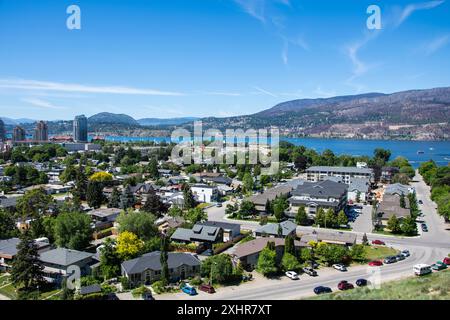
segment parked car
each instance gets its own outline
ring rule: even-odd
[[[426,224],[424,223],[422,223],[421,226],[421,228],[423,232],[428,232],[428,228]]]
[[[450,265],[450,257],[446,257],[443,259],[443,263],[447,264],[445,265]]]
[[[385,242],[384,242],[380,240],[373,240],[372,243],[374,245],[385,245]]]
[[[213,286],[207,284],[203,284],[201,285],[197,288],[201,291],[211,294],[215,293],[215,290]]]
[[[192,296],[195,295],[197,295],[197,292],[195,288],[187,285],[184,286],[180,289],[185,293]]]
[[[447,265],[445,264],[441,261],[437,261],[436,263],[431,266],[432,271],[433,270],[438,271],[442,270],[447,269]]]
[[[397,260],[395,256],[388,256],[390,257],[386,257],[383,262],[385,264],[391,264],[397,262]]]
[[[305,273],[311,276],[316,276],[318,275],[316,271],[310,267],[305,267],[301,270]]]
[[[396,261],[400,261],[405,260],[406,257],[404,255],[400,254],[399,254],[395,256],[396,260]]]
[[[338,288],[340,290],[347,290],[352,289],[354,288],[353,284],[350,283],[345,280],[344,280],[340,282],[339,281]]]
[[[359,279],[356,281],[356,285],[359,287],[367,286],[368,282],[366,279]]]
[[[415,275],[420,276],[428,274],[432,272],[431,266],[426,264],[418,264],[414,266],[413,269]]]
[[[401,256],[402,254],[405,258],[410,256],[410,254],[409,250],[404,250],[401,252]]]
[[[146,292],[141,295],[143,296],[141,296],[143,300],[155,300],[154,297],[153,297],[151,292]]]
[[[347,269],[345,265],[341,264],[333,264],[332,267],[337,270],[342,271],[342,272],[347,271]]]
[[[418,200],[419,205],[420,204],[423,204],[423,201],[422,200]]]
[[[314,288],[314,293],[318,295],[319,294],[327,293],[331,293],[332,292],[331,288],[323,286],[319,286]]]
[[[106,295],[106,300],[119,300],[119,299],[115,293],[110,293]]]
[[[299,280],[299,277],[297,273],[293,271],[289,271],[285,272],[285,275],[292,280]]]
[[[320,266],[319,265],[317,262],[313,261],[308,261],[305,263],[311,266],[311,268],[316,269]]]
[[[379,260],[373,260],[375,261],[370,261],[368,264],[368,265],[373,267],[378,266],[382,266],[383,264],[383,262]]]
[[[252,276],[253,277],[251,273],[247,274],[243,274],[242,276],[242,280],[244,281],[248,281],[252,280]]]
[[[216,202],[216,207],[222,207],[222,203],[218,202],[217,204]]]

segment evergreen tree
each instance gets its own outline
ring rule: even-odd
[[[93,181],[89,181],[88,183],[86,196],[87,202],[89,206],[96,209],[101,207],[102,204],[104,200],[103,188],[103,184],[101,182]]]
[[[155,180],[159,178],[158,164],[156,159],[154,158],[152,158],[149,163],[148,166],[148,171],[151,178]]]
[[[134,206],[136,201],[134,196],[129,186],[126,186],[122,191],[122,193],[120,197],[120,201],[119,208],[125,210]]]
[[[17,247],[18,251],[12,264],[11,279],[15,288],[25,295],[37,290],[40,285],[44,282],[43,275],[43,267],[42,263],[39,259],[38,247],[32,238],[29,232],[27,230],[21,235],[20,242]]]
[[[362,244],[364,245],[368,245],[369,243],[368,238],[365,232],[362,238]]]
[[[146,196],[146,200],[142,208],[143,211],[147,212],[152,213],[158,217],[160,217],[163,213],[167,212],[167,206],[162,202],[160,198],[152,187],[151,186]]]
[[[305,206],[303,206],[303,205],[299,207],[296,215],[295,220],[298,225],[306,225],[308,222],[308,215],[307,217]]]
[[[16,227],[14,218],[13,214],[6,211],[2,209],[0,209],[0,240],[3,239],[8,239],[13,237],[17,235],[18,234],[18,230]]]
[[[87,188],[88,180],[83,167],[81,165],[76,175],[75,183],[75,187],[73,191],[73,195],[78,197],[81,201],[86,200],[86,192]]]
[[[401,226],[400,222],[396,216],[394,215],[388,220],[387,225],[388,229],[391,230],[392,233],[400,233],[401,231]]]
[[[315,221],[316,224],[321,226],[321,227],[325,225],[325,213],[323,209],[324,208],[319,207],[316,212]]]
[[[266,201],[265,207],[265,211],[267,214],[268,215],[272,215],[273,213],[273,208],[272,203],[268,198]]]
[[[118,187],[114,187],[110,198],[108,203],[108,207],[111,208],[119,208],[120,202],[120,194],[117,188]]]
[[[110,279],[120,274],[120,264],[121,262],[116,250],[115,241],[108,237],[103,244],[103,246],[100,250],[100,269],[104,280]]]
[[[162,236],[161,243],[160,259],[161,267],[161,280],[165,283],[163,284],[168,284],[170,276],[169,272],[168,263],[168,249],[167,240],[165,236]]]
[[[405,195],[402,193],[400,197],[400,207],[402,208],[406,208],[406,204]]]
[[[284,253],[288,253],[294,255],[294,257],[296,252],[295,247],[295,240],[293,236],[292,235],[288,235],[285,239]]]
[[[184,184],[182,190],[183,188],[184,205],[184,209],[191,209],[195,207],[196,206],[196,202],[192,193],[191,189],[188,184]]]
[[[340,226],[347,225],[348,223],[348,219],[346,215],[342,209],[338,214],[337,219],[337,224]]]

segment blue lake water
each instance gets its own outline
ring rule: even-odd
[[[418,167],[420,163],[432,159],[439,165],[447,165],[450,161],[450,141],[408,141],[386,140],[361,140],[339,139],[300,138],[281,138],[281,140],[288,141],[296,145],[302,145],[320,152],[330,148],[336,155],[347,154],[357,156],[372,156],[374,149],[379,148],[389,149],[392,153],[391,160],[398,156],[406,157],[414,167]],[[163,141],[170,142],[170,137],[134,137],[112,136],[107,136],[105,140],[121,142],[154,141],[158,143]],[[424,153],[418,153],[419,150]]]

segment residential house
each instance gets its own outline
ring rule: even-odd
[[[91,216],[93,221],[94,226],[96,230],[101,230],[106,229],[113,226],[114,223],[121,212],[121,209],[115,208],[99,208],[101,209],[96,209],[88,212],[87,214]]]
[[[202,243],[206,245],[211,248],[213,243],[223,242],[223,228],[216,226],[208,226],[199,224],[195,224],[192,229],[180,228],[176,229],[172,235],[170,239],[176,242],[188,243],[193,242],[198,243]]]
[[[219,193],[217,187],[204,184],[195,184],[191,186],[191,190],[193,195],[197,202],[206,203],[218,201],[219,197]]]
[[[288,197],[293,189],[293,186],[290,184],[284,184],[265,190],[262,194],[253,195],[245,200],[250,201],[255,205],[256,210],[261,213],[265,213],[266,205],[267,201],[273,201],[276,197],[286,196]]]
[[[306,182],[302,185],[297,186],[297,188],[292,191],[292,196],[289,200],[290,206],[290,215],[294,215],[297,213],[299,206],[304,206],[308,215],[314,217],[319,207],[326,209],[330,208],[334,210],[334,212],[338,212],[346,207],[347,201],[347,194],[348,186],[343,183],[336,182],[329,180],[325,180],[317,182]]]
[[[384,194],[392,195],[396,194],[397,195],[402,195],[402,194],[406,196],[411,193],[414,193],[415,191],[413,187],[407,185],[399,184],[401,183],[396,183],[394,184],[390,184],[385,187]]]
[[[63,248],[57,248],[52,250],[46,251],[40,254],[40,260],[44,266],[44,279],[49,282],[60,284],[63,279],[70,273],[69,267],[77,266],[80,270],[82,276],[89,275],[94,267],[98,262],[94,257],[93,253],[84,252],[80,251]]]
[[[241,234],[241,225],[236,223],[232,223],[216,221],[205,221],[197,224],[199,225],[222,228],[223,232],[223,241],[225,242],[233,240],[235,238]]]
[[[334,231],[330,231],[324,232],[315,230],[311,233],[305,234],[300,234],[298,235],[302,243],[308,243],[311,241],[318,242],[322,242],[330,244],[336,244],[350,246],[355,244],[357,237],[355,233],[348,232]]]
[[[382,201],[378,205],[376,210],[376,214],[375,223],[378,225],[387,225],[388,220],[393,216],[395,216],[399,219],[403,219],[410,216],[410,212],[409,199],[405,196],[405,208],[400,207],[400,196],[397,194],[384,194]]]
[[[0,270],[6,270],[10,268],[12,261],[17,254],[18,250],[17,247],[20,242],[20,238],[9,238],[11,239],[0,240]],[[42,239],[35,239],[35,243],[38,249],[38,253],[41,253],[45,251],[50,249],[50,244],[46,241]]]
[[[265,237],[284,238],[288,236],[289,235],[294,235],[294,237],[296,233],[296,229],[297,225],[291,221],[287,220],[280,223],[271,223],[264,225],[256,230],[255,232],[255,236],[260,237]]]
[[[368,179],[364,178],[351,178],[347,193],[347,198],[349,201],[356,202],[361,202],[365,203],[365,202],[369,201],[370,187],[370,182]]]
[[[127,278],[132,286],[137,286],[145,284],[149,284],[160,279],[162,268],[160,258],[161,253],[159,251],[155,251],[134,259],[125,261],[121,265],[121,272],[122,276]],[[187,253],[168,252],[168,262],[169,276],[172,281],[193,277],[200,274],[200,268],[201,264],[197,257],[191,254]]]
[[[364,178],[368,179],[371,184],[374,180],[374,173],[373,169],[362,167],[345,167],[323,166],[312,166],[306,170],[307,180],[311,182],[317,182],[325,180],[328,176],[340,177],[345,184],[350,184],[351,178]]]
[[[282,258],[284,251],[285,240],[280,238],[271,238],[263,237],[239,244],[237,244],[234,250],[231,254],[235,263],[240,263],[244,269],[250,271],[256,268],[260,252],[266,247],[269,241],[275,243],[275,250],[277,254],[277,261],[280,262]],[[305,246],[299,241],[294,241],[294,244],[297,250]]]

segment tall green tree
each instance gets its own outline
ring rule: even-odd
[[[387,223],[387,226],[389,230],[391,230],[392,233],[400,233],[401,231],[401,224],[398,218],[394,215],[390,217]]]
[[[298,225],[306,225],[308,222],[308,217],[306,212],[305,205],[304,207],[303,205],[299,207],[296,215],[295,220]]]
[[[244,191],[244,193],[248,193],[252,192],[254,187],[254,183],[252,175],[248,172],[246,172],[243,177],[242,179]]]
[[[11,274],[11,280],[15,288],[25,296],[37,290],[39,286],[43,284],[44,281],[43,276],[43,271],[44,267],[39,259],[38,248],[30,234],[26,231],[21,236],[19,244],[17,248],[18,250],[17,254],[13,260]]]
[[[403,219],[401,226],[401,230],[404,234],[409,236],[413,236],[417,234],[417,225],[415,219],[415,218],[410,216]]]
[[[69,213],[63,213],[58,215],[55,220],[53,229],[55,241],[58,246],[61,247],[77,250],[83,250],[90,245],[89,244],[92,237],[91,220],[90,216],[84,213],[76,212]]]
[[[145,212],[129,212],[131,213],[122,212],[117,219],[117,221],[119,224],[119,232],[121,233],[126,231],[130,232],[134,234],[141,239],[145,241],[149,240],[154,237],[157,233],[157,229],[154,223],[156,219],[155,215]]]
[[[168,284],[170,279],[169,269],[168,264],[168,245],[167,240],[165,236],[162,236],[161,241],[160,259],[161,267],[161,280],[165,283],[163,284]]]
[[[256,270],[265,276],[269,276],[274,274],[278,271],[276,257],[276,252],[275,250],[270,248],[271,247],[265,247],[260,253],[258,258]]]
[[[8,239],[14,237],[18,235],[18,230],[16,227],[14,218],[12,213],[9,212],[2,209],[0,209],[0,240],[4,239]]]
[[[44,213],[48,211],[55,202],[52,196],[47,194],[43,188],[39,188],[26,192],[23,197],[18,198],[16,207],[18,214],[22,217],[31,217],[35,218]]]
[[[120,194],[117,188],[118,187],[114,187],[112,191],[111,196],[108,203],[108,207],[111,208],[119,208],[120,204]]]
[[[158,169],[158,164],[156,159],[154,158],[152,158],[149,162],[147,169],[149,174],[151,178],[156,180],[157,179],[160,177]]]
[[[347,225],[348,223],[348,219],[346,215],[342,209],[338,214],[337,219],[337,224],[340,226]]]
[[[116,244],[114,240],[110,238],[108,238],[103,242],[103,246],[100,250],[100,267],[101,273],[104,279],[105,280],[113,278],[120,274],[120,265],[121,261],[117,252],[116,248]]]
[[[195,207],[196,206],[196,202],[190,187],[188,184],[184,184],[182,188],[183,192],[184,205],[184,209],[191,209]]]
[[[94,209],[100,208],[105,199],[103,192],[103,183],[95,181],[89,181],[87,187],[86,199],[88,204],[91,208],[96,208]]]
[[[134,207],[136,200],[134,195],[130,188],[130,186],[127,186],[123,188],[120,198],[119,208],[125,210]]]
[[[158,217],[162,216],[163,213],[167,212],[168,207],[162,202],[160,198],[152,187],[151,186],[146,195],[146,199],[144,204],[141,209],[141,210],[152,213]]]
[[[233,265],[231,257],[227,254],[220,254],[213,256],[209,257],[202,262],[201,267],[201,272],[202,276],[207,277],[214,283],[225,283],[228,281],[232,280],[235,274],[234,272]]]
[[[296,271],[300,269],[301,267],[301,265],[297,258],[293,254],[285,252],[282,258],[281,265],[283,270],[286,271]]]
[[[296,252],[295,245],[295,241],[294,237],[290,234],[285,239],[284,253],[288,253],[295,256]]]

